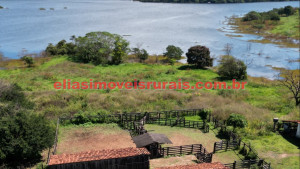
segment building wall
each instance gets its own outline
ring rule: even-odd
[[[298,125],[296,135],[297,138],[300,138],[300,123],[298,123]]]
[[[82,162],[66,164],[57,165],[49,166],[49,169],[137,169],[135,168],[142,169],[149,169],[149,156],[147,155],[142,155],[138,156],[130,157],[113,159],[94,161]]]

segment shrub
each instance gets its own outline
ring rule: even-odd
[[[247,121],[245,117],[244,116],[240,114],[236,114],[232,113],[229,117],[226,122],[228,126],[229,125],[234,127],[234,131],[237,127],[239,128],[243,128],[247,126]]]
[[[295,11],[292,6],[287,6],[285,7],[284,7],[283,11],[286,16],[289,16],[294,14],[295,12]]]
[[[134,51],[137,58],[139,58],[140,62],[143,62],[148,59],[149,55],[147,51],[145,49],[141,49],[141,50],[137,48],[134,48]]]
[[[208,115],[212,112],[211,111],[210,109],[206,109],[202,110],[199,114],[199,116],[200,116],[202,120],[207,120]]]
[[[47,55],[51,56],[60,55],[74,55],[75,53],[75,45],[72,43],[68,43],[64,40],[62,40],[58,42],[55,46],[51,43],[48,45],[45,51]]]
[[[278,13],[273,12],[269,14],[270,18],[270,20],[279,21],[280,19],[280,17]]]
[[[262,17],[261,16],[258,12],[252,11],[248,13],[242,18],[243,21],[247,21],[258,20]]]
[[[247,160],[253,160],[257,158],[257,156],[254,152],[250,151],[249,152],[245,157],[244,159]]]
[[[21,57],[21,60],[24,61],[27,66],[28,67],[32,67],[34,63],[33,58],[30,56],[25,56]]]
[[[167,57],[169,60],[173,59],[177,60],[181,59],[181,57],[183,53],[183,52],[180,48],[173,45],[169,45],[166,49],[166,51],[163,55]]]
[[[219,62],[220,64],[218,68],[218,72],[217,72],[222,79],[229,79],[227,80],[235,79],[240,80],[247,79],[247,66],[242,61],[235,58],[231,56],[229,56],[225,55],[227,56],[222,56],[221,60]]]
[[[194,46],[190,48],[189,49],[187,53],[186,52],[187,60],[188,64],[192,64],[196,66],[198,68],[202,68],[209,67],[213,65],[213,60],[210,56],[210,52],[208,48],[207,47],[198,45],[199,46]]]
[[[1,7],[0,5],[0,9],[3,9],[2,5]]]

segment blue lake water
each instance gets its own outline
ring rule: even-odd
[[[276,45],[269,44],[251,43],[246,40],[261,38],[253,35],[245,35],[241,38],[231,38],[224,35],[229,33],[227,33],[216,30],[224,26],[225,16],[242,15],[252,10],[259,11],[266,11],[288,5],[298,7],[300,2],[277,2],[255,3],[229,4],[181,4],[159,3],[143,3],[124,0],[125,1],[113,0],[0,0],[0,5],[6,8],[0,11],[0,50],[6,57],[13,58],[18,58],[22,50],[25,49],[29,52],[38,52],[44,49],[50,43],[55,43],[62,39],[69,39],[70,35],[82,36],[86,33],[93,31],[106,31],[123,35],[129,35],[124,37],[130,41],[132,48],[139,44],[151,54],[162,54],[167,46],[171,44],[181,47],[186,52],[188,48],[194,45],[204,45],[210,48],[212,55],[217,58],[224,53],[223,49],[225,44],[229,43],[233,44],[232,55],[247,61],[252,61],[248,68],[248,73],[253,76],[261,76],[273,78],[275,73],[268,65],[276,67],[285,67],[294,69],[298,67],[298,63],[289,63],[290,59],[299,59],[299,50],[295,48],[282,48]],[[46,8],[46,10],[39,10],[39,8]],[[54,7],[54,11],[49,9]]]

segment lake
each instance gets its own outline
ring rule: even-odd
[[[298,63],[289,63],[289,59],[298,59],[299,55],[299,50],[295,48],[283,48],[276,45],[255,43],[248,42],[249,39],[259,39],[260,37],[252,35],[244,35],[240,38],[226,36],[227,33],[216,30],[224,26],[225,16],[229,17],[233,15],[242,15],[252,10],[259,11],[266,11],[288,5],[298,7],[300,2],[273,2],[253,3],[231,4],[182,4],[160,3],[143,3],[124,0],[125,1],[113,0],[0,0],[0,5],[6,8],[0,11],[0,50],[7,58],[18,58],[22,50],[25,49],[29,52],[39,52],[44,49],[50,43],[56,43],[62,39],[68,40],[71,35],[82,36],[89,32],[96,31],[106,31],[122,35],[131,42],[131,48],[140,45],[152,54],[162,54],[168,45],[175,45],[180,47],[186,52],[188,48],[194,45],[204,45],[210,48],[211,53],[215,58],[225,53],[223,50],[225,44],[229,43],[233,45],[232,55],[245,61],[251,62],[248,67],[248,73],[252,76],[263,76],[269,78],[273,78],[276,73],[269,66],[277,67],[298,68]],[[38,8],[44,8],[47,10],[41,10]]]

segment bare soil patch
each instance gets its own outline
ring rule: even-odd
[[[57,154],[66,153],[73,153],[92,150],[110,149],[114,149],[132,147],[136,147],[131,138],[130,134],[126,131],[120,128],[115,124],[98,124],[100,125],[86,126],[73,126],[61,127],[58,139],[59,139],[57,150]]]
[[[194,155],[186,155],[184,156],[174,157],[162,158],[154,159],[150,160],[150,168],[153,169],[160,167],[173,166],[182,165],[186,165],[195,164],[197,159],[196,158]]]

